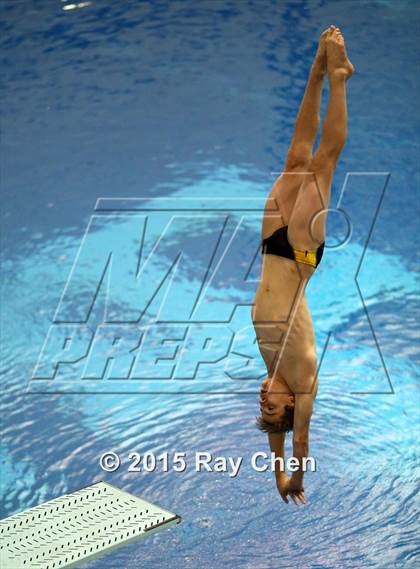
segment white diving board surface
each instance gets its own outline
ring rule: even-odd
[[[157,530],[180,522],[181,518],[173,513],[104,482],[100,482],[69,494],[65,495],[0,521],[0,569],[52,569],[74,567],[103,553],[107,553],[117,547],[126,544]]]

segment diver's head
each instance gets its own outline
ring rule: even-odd
[[[281,379],[271,378],[267,378],[262,382],[260,390],[260,409],[261,415],[256,419],[257,427],[261,430],[268,433],[281,433],[289,431],[293,429],[294,410],[294,396]]]

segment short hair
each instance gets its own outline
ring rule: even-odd
[[[271,434],[276,434],[285,433],[293,430],[294,416],[294,407],[289,406],[285,406],[284,414],[278,422],[274,423],[269,422],[265,420],[260,416],[256,418],[256,425],[258,429],[264,432]]]

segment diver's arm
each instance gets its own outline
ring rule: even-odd
[[[277,488],[283,500],[287,503],[287,491],[290,480],[284,468],[285,458],[285,433],[269,433],[268,437],[270,448],[276,458],[281,458],[282,461],[275,461],[275,475]]]
[[[270,433],[268,436],[270,448],[274,454],[276,458],[281,458],[284,465],[285,459],[285,433]],[[275,471],[276,481],[284,475],[288,476],[284,469],[281,469],[280,461],[275,461]]]
[[[282,499],[286,504],[289,503],[289,497],[296,505],[300,502],[305,505],[305,500],[303,492],[294,490],[291,486],[291,480],[284,468],[285,460],[285,439],[286,433],[277,433],[275,434],[269,434],[269,439],[270,447],[276,458],[280,457],[284,460],[275,462],[275,469],[276,485],[279,493]]]
[[[302,459],[308,456],[309,446],[309,429],[311,416],[312,414],[314,398],[312,394],[299,394],[295,396],[294,424],[293,429],[293,456],[299,460],[299,469],[292,474],[291,481],[291,488],[298,490],[302,490],[304,473],[302,469]]]

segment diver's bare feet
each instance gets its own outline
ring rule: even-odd
[[[332,32],[335,28],[331,26],[321,34],[317,50],[312,67],[313,72],[322,77],[327,73],[327,61],[326,42],[327,38]]]
[[[327,68],[330,78],[337,77],[348,79],[354,73],[354,68],[347,56],[344,39],[338,27],[334,29],[332,32],[328,34],[326,41],[327,63]]]

